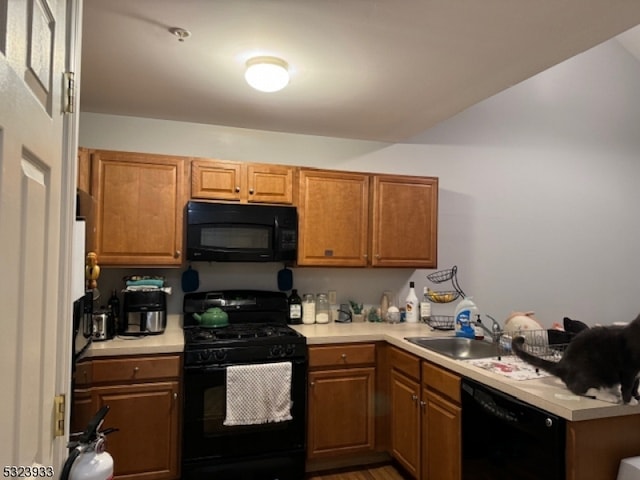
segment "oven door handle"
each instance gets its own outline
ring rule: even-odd
[[[225,371],[228,367],[239,364],[228,364],[224,364],[206,365],[192,365],[184,366],[185,373],[204,373],[202,374],[211,373]],[[298,358],[288,359],[284,358],[276,361],[290,361],[292,364],[292,366],[303,366],[307,364],[307,358]],[[254,362],[257,363],[271,363],[268,361],[263,362]]]
[[[185,366],[184,369],[185,373],[200,373],[204,374],[211,373],[215,373],[225,371],[229,365],[221,365],[215,364],[217,365],[199,365]]]

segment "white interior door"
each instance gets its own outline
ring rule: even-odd
[[[36,464],[52,467],[57,478],[65,450],[66,437],[54,438],[54,397],[69,389],[70,328],[69,261],[73,214],[73,194],[75,183],[75,153],[69,153],[69,124],[71,116],[63,114],[64,74],[67,50],[68,10],[79,9],[76,0],[0,0],[0,262],[2,274],[0,293],[0,384],[5,391],[0,412],[0,466],[29,466]]]

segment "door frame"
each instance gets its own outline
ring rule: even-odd
[[[56,394],[65,396],[64,435],[54,439],[53,452],[54,463],[58,465],[57,472],[61,469],[67,455],[67,446],[69,436],[71,395],[72,341],[72,303],[71,292],[73,237],[73,228],[76,215],[77,162],[79,115],[79,97],[83,0],[66,0],[65,72],[74,72],[74,110],[69,113],[63,113],[62,167],[62,175],[66,180],[61,189],[61,206],[61,225],[65,226],[60,231],[61,238],[59,256],[60,260],[60,301],[58,305],[58,334],[56,340]],[[61,109],[67,107],[65,98]],[[63,97],[67,90],[63,87]]]

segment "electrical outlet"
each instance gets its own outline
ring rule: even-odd
[[[332,305],[336,305],[337,303],[337,294],[335,290],[329,290],[328,292],[328,296],[329,304]]]

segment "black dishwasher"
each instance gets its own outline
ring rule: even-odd
[[[462,384],[462,480],[563,480],[565,476],[565,420],[492,388],[464,378]]]

